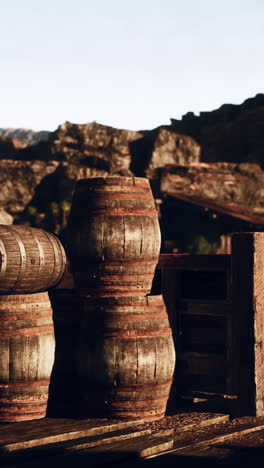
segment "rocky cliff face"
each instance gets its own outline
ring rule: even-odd
[[[239,164],[229,163],[215,163],[211,164],[202,163],[191,166],[173,167],[167,167],[162,171],[161,182],[161,192],[165,197],[170,196],[182,200],[233,216],[253,223],[260,224],[264,223],[264,172],[258,164],[243,163]]]
[[[72,124],[67,122],[58,128],[55,132],[51,134],[49,140],[51,153],[55,159],[66,160],[72,163],[78,163],[97,170],[103,170],[110,174],[114,174],[128,176],[138,176],[155,177],[157,170],[169,164],[189,164],[200,161],[200,145],[191,137],[177,134],[171,131],[164,129],[159,129],[156,131],[143,133],[117,129],[110,127],[101,125],[95,122],[90,124],[80,125]]]
[[[153,148],[149,162],[145,170],[145,175],[150,179],[155,177],[158,170],[168,165],[177,165],[175,166],[189,165],[200,162],[201,147],[192,137],[175,133],[165,129],[161,129],[160,128],[154,141]]]
[[[51,153],[55,159],[65,159],[74,163],[80,163],[94,169],[103,170],[110,174],[117,174],[125,176],[133,175],[130,169],[131,157],[129,143],[142,138],[141,134],[137,132],[116,129],[111,127],[101,125],[95,122],[88,124],[78,125],[67,122],[62,125],[51,135],[49,140]]]
[[[38,185],[40,184],[44,177],[54,172],[58,166],[58,162],[52,162],[48,164],[42,161],[26,162],[22,161],[2,160],[0,162],[0,208],[13,216],[19,216],[34,196]]]
[[[192,112],[188,113],[180,120],[172,119],[172,123],[167,128],[176,132],[183,133],[194,137],[201,146],[201,161],[206,162],[213,162],[222,161],[238,163],[243,162],[256,162],[262,165],[264,162],[264,94],[258,94],[254,98],[250,98],[240,105],[225,104],[215,111],[209,112],[201,112],[199,116],[195,116]]]
[[[101,125],[95,122],[79,125],[68,122],[63,124],[54,132],[32,132],[22,129],[16,131],[0,130],[0,158],[0,222],[9,222],[14,218],[15,222],[21,222],[45,228],[60,233],[66,226],[75,181],[80,178],[113,175],[147,177],[152,180],[154,195],[158,200],[159,206],[168,199],[181,200],[210,211],[214,210],[255,223],[264,224],[264,178],[262,168],[264,153],[264,95],[258,95],[240,105],[225,105],[215,111],[203,113],[198,116],[188,112],[181,120],[172,120],[171,126],[162,126],[154,130],[134,132]],[[162,222],[174,224],[173,209],[171,207]],[[209,227],[206,223],[204,231]],[[198,219],[203,215],[199,212]],[[43,138],[47,141],[38,141]]]
[[[15,158],[19,151],[20,150],[24,149],[27,145],[22,141],[16,138],[14,138],[0,137],[0,158]]]
[[[0,207],[4,212],[13,216],[16,222],[22,222],[42,227],[60,233],[66,226],[68,213],[76,180],[81,178],[112,175],[133,176],[140,176],[159,179],[159,170],[168,164],[190,164],[199,161],[200,147],[191,137],[177,134],[165,129],[159,129],[144,135],[142,133],[116,129],[95,123],[80,125],[67,122],[58,128],[55,132],[50,134],[48,142],[41,142],[37,145],[33,146],[20,147],[16,150],[10,139],[10,149],[9,154],[6,150],[2,153],[14,160],[0,159],[0,180],[1,186]]]

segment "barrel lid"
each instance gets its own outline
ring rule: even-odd
[[[112,176],[108,177],[96,177],[83,179],[79,179],[76,183],[76,188],[84,186],[94,188],[92,187],[111,186],[136,186],[134,185],[140,186],[149,187],[149,180],[145,178],[135,177],[125,177]]]

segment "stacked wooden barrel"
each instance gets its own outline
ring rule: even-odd
[[[1,351],[0,360],[0,422],[12,422],[45,417],[47,407],[49,383],[53,364],[55,346],[52,310],[47,290],[61,280],[66,264],[66,258],[64,250],[59,240],[54,235],[38,229],[21,226],[12,226],[0,225],[0,347]]]
[[[175,364],[175,354],[171,332],[162,296],[147,296],[150,292],[160,249],[160,233],[158,219],[148,179],[120,177],[81,179],[76,185],[69,221],[69,238],[68,247],[72,270],[77,290],[82,297],[81,335],[77,354],[78,370],[82,400],[82,410],[89,414],[104,415],[115,418],[140,417],[146,421],[152,421],[160,419],[164,416]]]

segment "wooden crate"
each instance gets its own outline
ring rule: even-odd
[[[161,287],[172,327],[177,356],[174,380],[174,394],[181,397],[204,398],[214,400],[221,409],[226,408],[236,415],[251,415],[260,416],[264,414],[264,342],[264,291],[262,279],[264,275],[264,233],[240,233],[232,237],[232,255],[195,255],[165,254],[160,256],[159,267],[161,275]]]
[[[185,396],[189,395],[196,396],[207,393],[228,395],[232,396],[232,380],[228,370],[230,366],[231,331],[230,263],[230,255],[189,255],[165,254],[160,256],[159,266],[162,273],[162,289],[173,332],[177,356],[176,372],[174,381],[177,394]]]

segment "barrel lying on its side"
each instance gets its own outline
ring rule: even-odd
[[[160,419],[164,416],[173,376],[175,361],[175,350],[166,310],[162,296],[151,296],[147,297],[135,297],[83,298],[83,311],[81,325],[80,347],[78,353],[78,369],[83,412],[99,414],[100,410],[104,409],[102,416],[107,415],[113,418],[124,418],[139,417],[146,421],[154,421]]]
[[[24,295],[0,295],[0,422],[11,422],[42,418],[46,414],[50,377],[54,359],[55,344],[51,305],[47,293],[39,293]]]
[[[77,290],[81,295],[106,296],[128,296],[139,295],[144,296],[150,292],[155,269],[158,259],[160,248],[160,232],[157,212],[148,179],[143,178],[123,177],[110,177],[106,178],[95,178],[79,180],[76,185],[68,224],[69,236],[69,256]]]
[[[29,227],[14,225],[10,226],[0,225],[0,294],[19,294],[32,293],[46,290],[56,285],[62,277],[66,267],[66,257],[64,249],[59,239],[54,235],[43,230]]]

